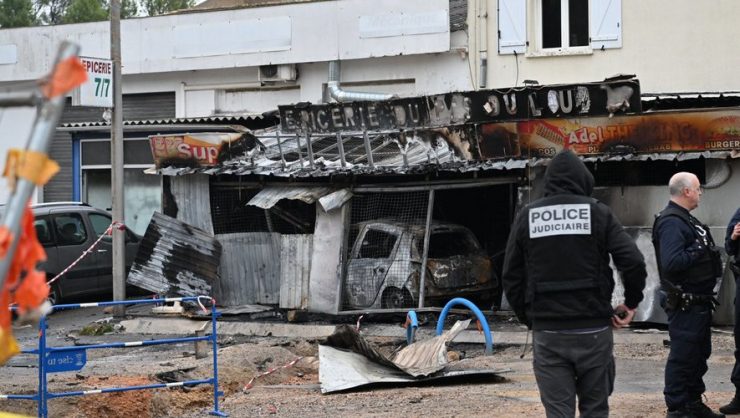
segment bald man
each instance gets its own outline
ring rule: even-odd
[[[664,302],[663,306],[667,314],[670,340],[670,351],[665,370],[665,382],[664,395],[668,410],[667,417],[725,417],[714,412],[702,402],[702,395],[705,391],[703,376],[707,370],[707,360],[711,353],[711,326],[714,298],[714,287],[721,274],[721,259],[708,227],[690,214],[700,203],[702,191],[698,178],[693,173],[681,172],[674,175],[669,182],[670,202],[656,217],[653,227],[653,244],[655,248]]]

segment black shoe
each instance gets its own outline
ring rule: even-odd
[[[687,412],[689,412],[691,417],[704,418],[725,418],[725,415],[720,413],[716,413],[710,409],[707,405],[700,401],[698,401],[687,404],[685,408]]]
[[[740,414],[740,400],[737,395],[727,404],[719,408],[720,412],[725,414],[732,415]]]
[[[667,415],[666,413],[666,418],[691,418],[695,417],[684,408],[673,410],[668,410]]]

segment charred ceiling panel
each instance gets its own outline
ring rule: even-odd
[[[221,245],[214,236],[202,230],[162,214],[155,212],[140,245],[136,258],[127,279],[128,283],[167,297],[210,295],[212,285],[219,280],[218,270],[222,249]]]

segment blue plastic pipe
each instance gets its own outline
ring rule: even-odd
[[[407,313],[407,321],[408,325],[406,329],[407,345],[409,345],[413,343],[415,339],[415,334],[418,327],[418,322],[416,312],[412,310]]]
[[[438,320],[436,331],[436,335],[441,335],[443,331],[444,321],[450,309],[455,306],[459,305],[463,305],[469,308],[477,317],[483,328],[486,346],[485,351],[485,355],[491,355],[493,342],[491,333],[486,318],[478,307],[470,301],[464,298],[454,298],[447,303],[443,309]]]

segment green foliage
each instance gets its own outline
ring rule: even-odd
[[[0,0],[0,28],[7,28],[33,26],[37,24],[37,20],[33,8],[33,4],[31,0]]]
[[[142,5],[148,17],[149,16],[155,16],[177,10],[186,9],[194,6],[194,0],[142,0]]]
[[[71,0],[36,0],[36,4],[39,11],[38,17],[41,23],[47,25],[54,25],[63,23],[62,20],[66,10],[69,7]]]
[[[100,0],[71,0],[69,6],[65,11],[62,19],[63,23],[80,23],[108,20],[108,12],[104,7]]]
[[[108,20],[110,16],[110,0],[0,0],[0,28],[7,28],[40,25],[53,25],[65,23],[79,23]],[[141,8],[148,16],[155,16],[177,10],[193,7],[196,0],[121,0],[121,19],[125,19],[138,16]]]
[[[79,333],[80,335],[91,336],[98,336],[113,332],[115,331],[115,327],[111,324],[107,323],[92,323],[82,328]]]
[[[120,13],[121,19],[126,19],[132,17],[138,16],[138,5],[136,0],[122,0],[121,5],[121,11]]]

